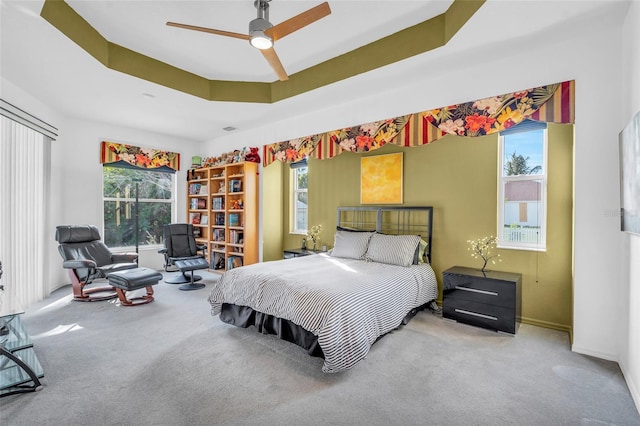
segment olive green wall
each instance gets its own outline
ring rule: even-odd
[[[283,170],[288,169],[279,161],[272,164],[268,167],[262,169],[262,215],[263,219],[262,234],[263,241],[262,248],[262,260],[266,261],[282,259],[283,245],[283,236],[288,228],[283,228],[284,224],[283,215],[283,192],[284,188],[283,184],[284,176]]]
[[[331,247],[336,223],[336,206],[360,205],[360,157],[367,155],[378,155],[394,152],[404,152],[404,206],[426,205],[434,207],[434,221],[432,247],[432,264],[441,285],[441,272],[454,265],[481,267],[480,263],[469,255],[467,240],[496,234],[498,137],[494,135],[480,138],[447,137],[422,147],[403,148],[391,144],[368,154],[344,153],[330,160],[309,159],[309,225],[323,224],[321,242]],[[547,252],[499,249],[502,261],[489,269],[522,273],[523,280],[522,318],[524,322],[569,331],[572,323],[572,234],[573,196],[572,192],[573,160],[573,126],[549,124]],[[299,247],[302,236],[289,234],[289,201],[286,195],[283,199],[282,217],[285,233],[282,239],[284,247]],[[289,170],[285,167],[283,171],[283,194],[289,194]]]

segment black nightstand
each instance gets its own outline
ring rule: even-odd
[[[283,255],[284,259],[288,259],[296,257],[301,257],[320,253],[320,251],[316,251],[303,249],[299,248],[300,249],[286,249],[283,251]]]
[[[515,334],[519,324],[521,313],[521,291],[522,275],[515,273],[492,271],[483,272],[477,269],[455,266],[443,272],[443,317],[465,323],[508,333]]]

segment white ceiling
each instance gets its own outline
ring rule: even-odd
[[[67,116],[153,131],[199,141],[211,140],[227,134],[222,128],[232,125],[240,131],[262,126],[285,117],[324,108],[338,92],[342,98],[361,96],[375,84],[384,80],[386,90],[393,90],[393,84],[405,85],[427,67],[469,57],[470,52],[521,49],[546,37],[571,36],[572,25],[584,26],[613,15],[622,17],[628,5],[620,1],[531,1],[521,0],[509,1],[489,0],[446,46],[404,61],[273,104],[263,104],[208,101],[106,68],[39,16],[43,2],[39,0],[0,0],[0,71],[3,78]],[[248,22],[257,16],[252,0],[215,1],[141,0],[67,0],[68,4],[109,41],[209,79],[269,82],[277,80],[263,56],[243,40],[169,27],[164,22],[171,21],[247,34]],[[452,0],[402,1],[329,0],[332,14],[278,41],[274,47],[289,75],[443,13],[449,6]],[[317,1],[272,0],[269,19],[275,25],[322,2]]]

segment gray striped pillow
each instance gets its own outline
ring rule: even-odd
[[[376,234],[371,237],[367,251],[365,256],[367,260],[382,263],[403,266],[408,266],[412,264],[416,250],[420,241],[420,236],[416,235],[394,235]]]
[[[344,258],[363,259],[366,252],[369,241],[374,232],[359,232],[337,231],[334,238],[334,246],[330,256]]]

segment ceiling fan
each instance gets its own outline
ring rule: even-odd
[[[255,48],[259,49],[278,77],[282,81],[288,80],[288,76],[273,47],[274,42],[330,14],[331,12],[329,4],[325,2],[276,25],[272,25],[269,21],[269,2],[272,0],[257,0],[253,3],[257,10],[257,18],[249,22],[249,34],[244,34],[172,22],[167,22],[166,25],[181,28],[215,34],[239,39],[248,40]]]

